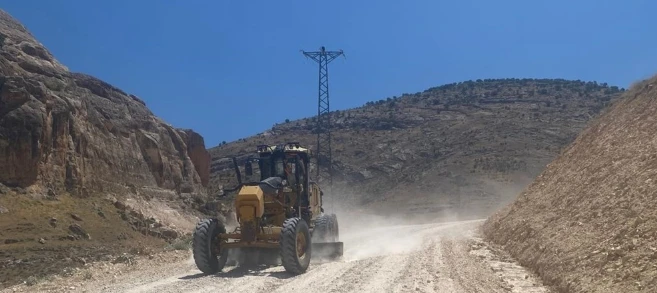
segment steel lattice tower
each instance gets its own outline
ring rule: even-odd
[[[328,165],[328,174],[329,186],[332,186],[332,180],[333,166],[331,144],[331,129],[330,110],[329,95],[328,72],[328,64],[339,56],[344,55],[343,51],[326,51],[323,45],[319,51],[310,52],[302,51],[305,56],[314,60],[319,64],[319,77],[318,100],[318,113],[316,119],[317,145],[316,154],[317,170],[317,182],[320,178],[320,166],[324,164]]]

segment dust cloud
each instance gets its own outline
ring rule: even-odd
[[[522,183],[501,183],[489,180],[484,182],[486,193],[481,193],[481,187],[463,188],[461,193],[448,193],[440,189],[429,192],[422,192],[405,189],[403,194],[395,197],[383,198],[378,202],[368,203],[359,202],[359,199],[372,198],[337,188],[332,191],[326,191],[323,198],[325,213],[333,213],[337,215],[340,231],[340,239],[344,244],[343,261],[356,261],[373,257],[397,254],[411,253],[422,248],[424,238],[427,234],[434,233],[436,228],[464,221],[483,220],[515,199],[528,184],[528,180],[516,180]],[[451,235],[457,237],[465,235]]]
[[[349,201],[333,200],[326,200],[324,207],[327,214],[336,213],[339,225],[339,241],[344,242],[344,252],[342,260],[347,262],[363,260],[374,257],[411,253],[422,248],[424,236],[435,231],[438,223],[448,224],[459,220],[458,213],[447,210],[440,211],[439,215],[424,214],[420,215],[416,214],[410,215],[406,211],[407,207],[400,206],[397,212],[388,212],[376,208],[352,203],[344,204]],[[325,198],[330,198],[331,194],[325,194]]]

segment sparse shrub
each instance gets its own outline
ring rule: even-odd
[[[32,286],[37,284],[38,283],[38,279],[34,276],[32,276],[28,277],[25,281],[25,284],[28,286]]]
[[[69,277],[73,276],[75,271],[74,270],[73,268],[64,268],[61,274],[61,275],[65,277]]]
[[[191,235],[187,235],[181,237],[174,240],[169,244],[167,245],[166,249],[169,250],[187,250],[191,249],[192,241],[192,237]]]
[[[135,256],[125,253],[124,254],[114,259],[112,262],[114,264],[122,263],[131,265],[136,264]]]

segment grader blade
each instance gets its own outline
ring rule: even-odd
[[[320,259],[335,259],[339,258],[343,256],[343,249],[344,245],[343,242],[326,242],[322,243],[312,243],[312,257]]]

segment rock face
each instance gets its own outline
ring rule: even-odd
[[[209,155],[205,148],[203,138],[191,130],[176,129],[152,114],[142,100],[96,78],[85,74],[71,72],[61,64],[19,23],[4,11],[0,11],[0,167],[0,183],[10,187],[30,187],[36,190],[45,189],[55,194],[66,192],[79,196],[88,196],[98,193],[140,193],[143,187],[174,190],[180,193],[204,192],[209,180]]]
[[[524,265],[533,268],[547,284],[556,288],[558,292],[657,292],[655,259],[657,255],[657,145],[657,76],[650,79],[637,83],[605,113],[589,125],[542,173],[513,203],[488,219],[484,226],[486,237],[502,245]]]
[[[211,161],[209,153],[205,146],[203,137],[197,133],[191,130],[185,130],[186,138],[187,152],[195,167],[195,169],[199,175],[203,186],[207,186],[209,182],[210,172],[210,163]]]

